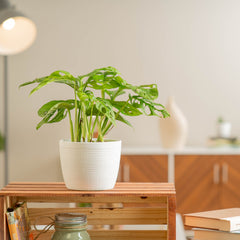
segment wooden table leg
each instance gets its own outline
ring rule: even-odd
[[[168,240],[176,240],[176,198],[174,197],[169,197],[168,200]]]
[[[6,218],[6,214],[5,216],[6,210],[6,198],[4,196],[0,196],[0,239],[6,240],[10,240],[8,229]]]
[[[4,227],[5,229],[4,224],[5,226],[4,221],[5,217],[4,216],[4,197],[2,196],[0,196],[0,239],[4,239]]]

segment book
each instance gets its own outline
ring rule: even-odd
[[[12,208],[8,208],[6,213],[9,230],[11,240],[33,240],[33,236],[30,230],[30,224],[28,216],[27,207],[25,202],[21,202],[23,203],[18,203]]]
[[[230,208],[228,209],[224,209],[209,211],[195,213],[187,214],[184,215],[185,219],[185,225],[188,226],[199,228],[203,228],[219,230],[224,231],[232,231],[239,230],[240,228],[240,208]]]
[[[6,213],[7,217],[8,226],[11,240],[21,240],[20,237],[19,231],[18,228],[18,223],[16,214],[12,209],[8,209],[8,212]]]
[[[232,138],[214,137],[212,137],[208,139],[207,146],[210,147],[225,147],[236,148],[240,147],[240,141],[236,138],[232,137]]]
[[[194,239],[199,240],[239,240],[240,238],[240,231],[225,232],[223,231],[208,230],[198,229],[194,229]]]

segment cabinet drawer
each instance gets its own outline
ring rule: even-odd
[[[119,176],[118,180],[121,181],[126,182],[130,181],[131,182],[167,182],[168,180],[168,159],[167,155],[122,155],[121,160],[121,164],[120,169]]]
[[[240,193],[239,189],[240,183],[240,155],[178,155],[175,158],[175,181],[177,197],[177,211],[181,213],[185,213],[211,210],[225,208],[232,208],[240,206]]]
[[[186,213],[195,212],[206,211],[221,208],[221,202],[220,198],[221,194],[220,179],[220,173],[221,169],[220,164],[217,156],[207,155],[176,155],[175,158],[175,182],[177,198],[177,211],[182,214]]]

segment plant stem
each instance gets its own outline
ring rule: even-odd
[[[79,106],[78,113],[78,132],[79,130],[78,135],[78,142],[82,141],[81,140],[82,135],[81,128],[81,109]]]
[[[103,89],[101,91],[101,95],[102,99],[105,99],[105,93]]]
[[[92,138],[91,130],[92,122],[92,118],[93,108],[94,104],[92,104],[90,117],[89,121],[88,130],[88,141],[90,142]]]
[[[102,134],[103,134],[104,137],[112,126],[113,128],[113,124],[110,122],[104,130]]]
[[[103,129],[101,130],[105,129],[108,122],[108,118],[106,116],[104,120],[101,128]]]
[[[97,143],[98,142],[100,142],[98,141],[103,142],[103,139],[101,125],[101,120],[100,123],[98,117],[97,119],[98,133]]]
[[[113,102],[118,95],[118,93],[122,91],[124,89],[120,88],[119,89],[114,95],[114,97],[113,95],[111,99]]]
[[[104,137],[105,136],[107,132],[108,132],[111,127],[113,127],[113,124],[110,122],[107,126],[103,131],[102,133]],[[118,116],[127,104],[130,100],[131,99],[128,99],[123,107],[116,113],[115,118],[116,120]]]
[[[77,96],[76,89],[74,89],[75,103],[75,128],[74,133],[75,131],[74,141],[77,142],[78,138],[78,111],[77,100]],[[75,83],[75,88],[76,86],[76,81]]]
[[[91,131],[91,135],[93,138],[95,128],[98,121],[97,119],[98,119],[99,114],[97,114],[92,127]]]
[[[88,122],[86,112],[85,104],[83,102],[81,105],[81,109],[82,113],[81,111],[82,121],[82,133],[83,141],[87,141],[88,129]]]
[[[73,123],[72,122],[70,110],[66,110],[68,111],[69,119],[70,127],[71,137],[71,141],[74,141],[74,137],[73,128]]]
[[[79,142],[83,141],[82,140],[82,120],[80,117],[79,124]]]

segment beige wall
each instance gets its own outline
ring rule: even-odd
[[[215,133],[215,121],[220,114],[232,123],[234,135],[238,136],[240,132],[239,96],[240,82],[240,0],[203,0],[199,1],[185,0],[68,0],[15,0],[17,7],[23,11],[36,22],[38,30],[38,35],[35,43],[30,49],[18,55],[9,57],[9,102],[10,133],[9,140],[10,180],[20,180],[56,181],[61,180],[61,174],[58,156],[58,140],[69,136],[67,121],[63,123],[44,127],[38,131],[34,130],[39,119],[36,112],[43,103],[50,99],[68,98],[72,93],[61,86],[48,87],[30,97],[26,96],[31,88],[18,89],[19,84],[59,69],[67,70],[75,74],[88,72],[94,68],[109,65],[117,67],[127,80],[134,84],[149,83],[158,83],[160,92],[159,102],[165,103],[169,95],[174,95],[177,102],[189,121],[189,130],[188,145],[203,145],[207,137]],[[109,137],[114,138],[122,138],[124,146],[133,146],[160,145],[158,119],[141,117],[137,119],[132,119],[135,129],[131,129],[126,126],[120,125],[114,129]]]

